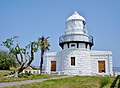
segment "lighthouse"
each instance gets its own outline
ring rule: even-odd
[[[86,26],[86,22],[84,18],[84,16],[83,18],[80,14],[79,16],[79,13],[75,11],[72,16],[71,16],[66,20],[66,24],[65,35],[60,36],[59,41],[59,45],[60,45],[62,49],[69,49],[74,48],[78,49],[76,48],[87,49],[91,49],[91,48],[93,45],[93,38],[90,34],[89,36]]]
[[[65,24],[65,28],[64,33],[63,35],[59,37],[59,46],[60,46],[62,50],[61,51],[57,51],[51,52],[51,51],[46,53],[46,58],[44,61],[45,73],[50,74],[56,73],[57,74],[76,75],[80,75],[81,76],[85,75],[89,76],[94,75],[94,76],[101,75],[113,75],[112,64],[112,53],[113,52],[109,51],[93,50],[92,47],[94,45],[93,38],[89,33],[87,30],[86,21],[84,17],[80,15],[77,11],[74,11],[74,12],[71,16],[66,19]]]

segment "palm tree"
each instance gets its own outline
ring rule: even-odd
[[[45,51],[49,50],[50,45],[48,41],[48,38],[50,37],[45,38],[44,36],[40,37],[38,39],[38,44],[40,48],[41,52],[41,56],[40,67],[40,74],[42,74],[42,71],[43,59]]]

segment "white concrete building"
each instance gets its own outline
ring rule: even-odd
[[[58,52],[50,52],[46,53],[46,59],[44,62],[45,68],[45,72],[49,74],[54,73],[64,74],[71,75],[107,75],[113,75],[112,64],[112,52],[110,51],[103,51],[91,50],[92,46],[94,45],[93,42],[93,37],[89,35],[87,30],[86,27],[86,21],[80,14],[75,11],[72,16],[69,17],[66,21],[66,23],[65,34],[59,37],[59,44],[62,49],[62,51]]]

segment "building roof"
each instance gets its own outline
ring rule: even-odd
[[[79,14],[77,11],[75,11],[72,16],[71,16],[65,21],[73,20],[77,20],[75,19],[85,21],[84,17],[80,15]]]

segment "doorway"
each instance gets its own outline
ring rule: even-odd
[[[105,74],[105,61],[98,61],[98,65],[99,73],[100,73],[104,72]]]
[[[56,71],[56,61],[51,61],[51,71]]]

